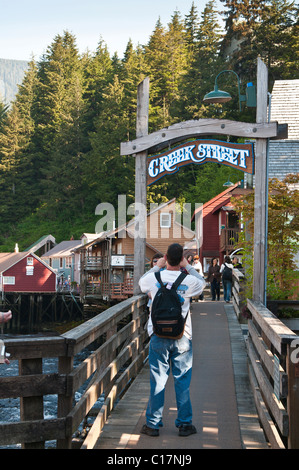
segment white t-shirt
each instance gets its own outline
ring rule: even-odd
[[[221,265],[220,272],[221,273],[222,273],[225,267],[225,266],[231,269],[234,269],[234,266],[232,264],[228,263],[224,263]]]
[[[200,261],[196,261],[193,263],[193,267],[199,272],[199,274],[203,275],[201,262]]]
[[[183,298],[182,309],[182,314],[185,318],[188,313],[190,308],[190,298],[201,294],[206,284],[204,278],[197,273],[189,264],[186,268],[188,274],[177,289],[177,293]],[[155,276],[155,272],[159,271],[159,267],[155,266],[140,278],[139,283],[142,292],[146,293],[151,292],[152,302],[160,286]],[[160,271],[161,279],[163,283],[168,283],[173,284],[181,273],[181,271],[174,271],[166,269]],[[191,315],[189,314],[186,320],[184,333],[190,340],[192,337],[192,332]],[[153,332],[151,317],[150,315],[148,323],[148,332],[151,336]]]

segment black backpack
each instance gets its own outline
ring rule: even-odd
[[[155,296],[152,304],[151,315],[154,333],[160,337],[174,339],[178,339],[183,336],[185,323],[187,315],[185,319],[182,314],[182,305],[179,296],[176,291],[178,287],[186,276],[186,273],[182,272],[170,288],[164,285],[161,279],[160,272],[155,272],[155,275],[160,285],[160,287]]]
[[[227,280],[232,281],[232,268],[229,268],[225,263],[224,265],[224,269],[222,273],[222,278],[223,280]]]

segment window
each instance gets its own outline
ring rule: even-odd
[[[33,257],[27,257],[27,266],[33,266]]]
[[[3,285],[15,285],[15,276],[3,276]]]
[[[169,213],[161,213],[160,216],[160,227],[163,228],[170,228],[171,226],[171,214]]]
[[[71,268],[72,266],[72,257],[66,257],[66,268]]]
[[[34,272],[34,266],[26,266],[26,275],[29,276],[33,276]]]

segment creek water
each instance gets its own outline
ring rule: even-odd
[[[0,399],[0,424],[8,423],[20,421],[20,398],[9,398],[7,399]],[[57,403],[58,395],[46,395],[44,398],[44,419],[50,419],[57,418]],[[5,377],[18,376],[18,372],[19,366],[18,361],[11,361],[9,365],[4,364],[0,364],[0,378]],[[58,358],[47,358],[43,360],[43,374],[58,373]],[[74,367],[77,367],[89,355],[93,352],[90,348],[87,348],[74,357]],[[88,382],[81,386],[81,388],[75,393],[74,400],[77,403],[80,399],[88,384]],[[21,448],[21,445],[5,446],[0,445],[0,449],[14,449]],[[100,397],[95,405],[99,410],[104,401],[104,397]],[[46,448],[56,447],[56,443],[48,440],[45,445]],[[83,423],[81,423],[78,431],[83,432]],[[90,418],[89,425],[92,425],[92,418]],[[1,337],[5,341],[5,335]]]

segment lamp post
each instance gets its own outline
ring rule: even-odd
[[[255,202],[254,225],[254,252],[253,275],[253,300],[266,304],[267,296],[267,285],[266,281],[267,263],[267,226],[268,192],[267,164],[268,144],[268,138],[256,138],[256,145],[255,172]],[[268,71],[266,66],[260,58],[257,59],[257,99],[255,95],[255,87],[250,83],[247,84],[246,97],[246,102],[247,106],[257,107],[256,114],[256,119],[257,123],[267,123],[268,77]],[[240,94],[240,81],[238,76],[233,70],[226,70],[219,73],[216,77],[215,82],[214,91],[206,94],[203,101],[206,103],[221,103],[229,101],[231,97],[229,93],[218,90],[217,79],[223,73],[231,72],[238,77],[239,110],[241,111],[241,101],[245,101],[244,96]]]
[[[218,103],[224,103],[230,101],[232,98],[228,92],[220,90],[218,88],[217,80],[220,75],[224,73],[230,73],[234,74],[237,78],[238,86],[239,110],[241,113],[241,102],[246,102],[247,106],[252,107],[256,107],[255,88],[251,82],[247,84],[246,95],[241,95],[240,84],[240,79],[237,73],[232,70],[224,70],[217,75],[215,79],[214,90],[208,93],[204,97],[203,102],[207,104]]]

